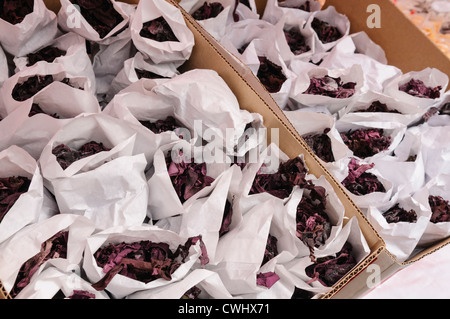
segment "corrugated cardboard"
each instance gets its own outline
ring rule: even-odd
[[[197,68],[215,70],[224,79],[236,96],[242,108],[252,112],[257,112],[262,115],[269,133],[271,128],[279,128],[280,149],[292,158],[300,154],[304,154],[305,161],[311,173],[317,176],[325,176],[335,190],[344,205],[347,218],[356,217],[371,251],[369,256],[336,284],[323,298],[331,298],[341,289],[349,284],[374,261],[385,249],[384,242],[369,223],[365,217],[352,201],[342,187],[335,179],[323,166],[306,144],[267,91],[253,74],[251,70],[227,51],[175,2],[168,0],[174,5],[179,7],[183,14],[188,26],[194,34],[195,44],[191,57],[187,63],[183,66],[185,70]],[[58,0],[48,0],[46,5],[56,11],[60,8]],[[0,299],[3,293],[6,297],[6,293],[0,291]],[[126,2],[137,3],[133,0],[128,0]]]

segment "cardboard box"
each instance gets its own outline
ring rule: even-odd
[[[356,33],[362,31],[366,32],[373,41],[384,49],[388,63],[399,68],[404,73],[412,71],[419,71],[428,67],[439,69],[450,77],[450,60],[447,55],[401,12],[391,0],[326,0],[323,9],[333,5],[338,12],[347,16],[350,21],[350,33]],[[371,263],[365,271],[360,273],[331,297],[333,298],[357,298],[363,296],[378,284],[386,280],[399,271],[450,243],[449,237],[421,251],[404,262],[400,262],[386,249]],[[371,27],[370,19],[372,14],[377,14],[380,19],[379,27]],[[258,12],[262,14],[266,4],[267,0],[256,0]]]
[[[335,285],[331,289],[323,298],[328,299],[337,294],[343,287],[347,286],[371,264],[376,260],[385,249],[384,241],[379,236],[359,209],[353,202],[347,194],[340,183],[328,172],[309,148],[268,92],[253,74],[250,69],[226,50],[174,1],[167,0],[181,9],[190,30],[194,33],[195,45],[191,57],[183,67],[185,71],[197,68],[215,70],[226,82],[236,96],[242,108],[252,112],[260,113],[263,117],[269,134],[271,128],[277,128],[279,132],[280,149],[291,158],[303,154],[310,172],[316,176],[324,176],[333,187],[345,208],[347,218],[356,217],[370,249],[370,254]],[[56,12],[59,10],[59,0],[46,0],[47,6]],[[0,283],[0,298],[7,298],[7,293],[3,291]],[[137,3],[138,0],[128,0],[129,3]]]

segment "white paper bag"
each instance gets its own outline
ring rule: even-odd
[[[149,60],[144,58],[141,52],[137,52],[135,56],[125,61],[123,67],[113,80],[110,87],[107,100],[109,101],[118,93],[133,83],[141,79],[137,71],[137,70],[145,72],[154,73],[154,81],[163,81],[168,78],[172,78],[179,74],[179,72],[174,64],[169,62],[168,63],[154,64]]]
[[[95,222],[97,229],[103,229],[116,225],[133,225],[142,223],[145,219],[148,196],[148,189],[144,172],[147,165],[144,153],[136,153],[136,133],[131,127],[117,119],[101,114],[92,114],[78,117],[72,120],[56,133],[43,150],[40,160],[42,171],[46,186],[54,194],[62,212],[86,216]],[[52,151],[56,146],[63,144],[73,149],[78,149],[84,144],[91,141],[102,143],[110,151],[104,151],[76,161],[65,169],[61,167]]]
[[[184,140],[180,140],[163,146],[156,151],[153,161],[153,167],[148,173],[149,199],[148,203],[149,207],[148,215],[152,220],[157,220],[185,213],[186,209],[197,199],[207,196],[216,186],[220,181],[220,177],[230,165],[224,161],[214,161],[214,158],[208,158],[203,157],[202,148],[194,148],[191,144]],[[206,183],[203,188],[198,190],[188,198],[180,198],[175,189],[168,171],[168,167],[169,163],[166,161],[166,157],[175,163],[200,164],[206,163],[206,176],[213,179],[210,184]]]
[[[29,226],[23,229],[0,246],[0,276],[2,279],[2,283],[8,293],[11,291],[14,285],[17,276],[22,265],[28,260],[40,252],[42,243],[49,239],[60,231],[68,231],[67,258],[50,259],[39,267],[33,277],[38,275],[48,266],[52,266],[65,271],[71,271],[80,267],[82,260],[83,250],[86,244],[86,239],[94,232],[94,226],[89,220],[81,216],[63,214],[59,214],[51,218]]]
[[[253,73],[262,83],[262,84],[269,92],[281,109],[284,109],[287,103],[292,85],[295,80],[295,75],[287,67],[277,47],[273,45],[273,40],[271,41],[262,38],[252,40],[241,56],[242,61],[250,68]],[[270,88],[264,84],[264,79],[259,74],[261,66],[260,57],[264,58],[276,65],[276,67],[280,69],[281,74],[284,78],[279,88]],[[268,83],[269,86],[273,83]]]
[[[160,287],[152,289],[139,291],[129,295],[125,298],[130,299],[181,299],[184,297],[189,299],[189,294],[186,293],[193,287],[200,289],[200,293],[197,299],[230,299],[233,297],[227,290],[218,274],[212,271],[205,269],[194,269],[193,271],[188,273],[185,277],[173,283]]]
[[[386,247],[389,252],[394,255],[398,262],[404,262],[410,257],[420,240],[429,222],[431,213],[427,210],[415,200],[407,195],[399,196],[399,192],[394,195],[395,199],[390,205],[381,208],[369,207],[367,214],[368,219],[371,224],[380,235],[386,243]],[[408,222],[388,223],[383,215],[386,211],[396,204],[407,211],[414,210],[417,215],[417,221],[412,223]]]
[[[236,5],[235,1],[231,0],[221,0],[219,3],[222,5],[223,9],[216,17],[212,17],[205,19],[197,21],[202,27],[218,41],[224,36],[227,25],[233,23],[233,13]],[[211,4],[218,1],[206,0],[183,0],[178,3],[188,13],[192,15],[201,7],[205,4]]]
[[[361,65],[355,64],[349,68],[343,69],[329,69],[320,67],[316,67],[309,65],[307,70],[304,72],[300,72],[290,66],[294,73],[298,75],[293,84],[289,97],[296,103],[297,108],[324,106],[332,114],[334,114],[352,102],[360,93],[365,84],[364,81],[364,73]],[[353,94],[351,95],[340,98],[336,98],[324,95],[315,95],[305,93],[311,84],[311,78],[322,78],[326,76],[334,78],[340,78],[343,84],[348,83],[356,83]]]
[[[355,64],[361,65],[364,72],[364,87],[361,88],[362,91],[372,90],[376,92],[382,92],[386,83],[401,74],[401,70],[384,62],[384,53],[381,48],[377,46],[369,39],[365,33],[360,33],[345,37],[337,41],[335,45],[328,54],[324,56],[323,60],[320,64],[321,67],[332,69],[344,69],[349,68]],[[364,50],[368,50],[362,52],[360,47]],[[375,53],[380,52],[379,55]]]
[[[115,244],[123,242],[130,243],[148,240],[155,243],[164,243],[169,244],[171,251],[175,252],[179,245],[184,245],[188,239],[181,236],[173,232],[161,229],[157,227],[149,225],[139,225],[141,226],[129,227],[118,226],[95,234],[87,238],[87,245],[85,245],[83,267],[88,279],[93,283],[96,283],[106,275],[101,267],[97,265],[94,254],[97,250],[111,243]],[[207,257],[202,255],[201,241],[197,241],[189,250],[189,254],[177,269],[173,272],[171,280],[161,278],[145,283],[117,273],[107,286],[106,289],[113,297],[118,299],[123,298],[136,292],[155,288],[165,286],[178,281],[185,277],[192,268],[197,267],[196,264],[200,263],[199,258]]]
[[[295,23],[299,20],[307,20],[310,15],[314,12],[321,10],[321,5],[319,1],[295,0],[288,0],[280,2],[275,0],[268,0],[263,14],[262,19],[268,21],[273,24],[275,24],[283,17],[285,17],[288,23]],[[308,3],[309,2],[310,11],[306,11]]]
[[[4,84],[0,90],[0,116],[5,116],[19,106],[28,103],[31,98],[23,101],[16,100],[12,95],[16,86],[22,84],[30,78],[36,76],[44,76],[51,75],[54,81],[32,96],[34,102],[40,104],[48,104],[57,105],[64,101],[66,105],[67,109],[80,109],[80,104],[88,112],[94,113],[100,110],[99,104],[94,94],[92,84],[90,80],[87,76],[73,76],[65,70],[63,64],[54,63],[50,64],[37,64],[22,71],[14,75],[4,82]],[[65,84],[60,81],[67,78],[69,81],[70,85]]]
[[[130,26],[132,40],[137,49],[147,58],[152,60],[155,64],[171,62],[179,66],[189,59],[194,45],[194,38],[192,32],[188,29],[183,16],[179,9],[166,1],[161,0],[155,1],[145,1],[139,2],[137,9]],[[162,16],[172,30],[178,41],[169,41],[161,42],[143,37],[140,34],[144,23],[151,21]]]
[[[339,119],[348,122],[395,122],[402,123],[406,125],[410,125],[419,120],[425,111],[414,105],[409,105],[384,94],[373,91],[367,91],[359,96],[346,107],[338,112]],[[391,112],[388,113],[384,112],[369,112],[365,110],[373,104],[379,102],[386,105]]]
[[[73,32],[64,34],[57,38],[46,44],[45,47],[50,46],[55,47],[67,53],[61,57],[56,57],[53,63],[59,63],[63,65],[63,69],[73,76],[84,76],[90,79],[93,92],[96,92],[95,80],[95,76],[91,61],[86,49],[86,43],[85,39]],[[15,71],[17,73],[28,67],[28,57],[26,56],[18,56],[14,57]],[[40,61],[36,63],[47,63],[44,61]],[[39,51],[42,47],[35,51]]]
[[[403,139],[395,149],[393,154],[371,159],[378,171],[392,182],[394,190],[393,191],[394,194],[401,190],[408,193],[412,193],[423,187],[425,182],[425,171],[422,147],[422,138],[420,134],[417,134],[417,131],[407,130]]]
[[[432,179],[421,189],[414,194],[413,198],[419,202],[430,215],[432,218],[432,213],[429,201],[429,196],[440,196],[446,201],[450,201],[449,194],[449,186],[450,174],[441,174]],[[427,224],[426,228],[418,244],[422,248],[428,247],[443,239],[448,237],[450,233],[450,222],[440,222],[434,223],[430,220]]]
[[[305,30],[315,38],[316,52],[325,52],[329,50],[335,46],[338,40],[348,36],[350,32],[350,22],[348,17],[338,12],[337,11],[334,6],[330,6],[325,9],[316,11],[309,16],[307,21],[305,25]],[[317,19],[326,23],[333,27],[337,28],[340,34],[340,39],[329,42],[324,42],[320,39],[318,35],[311,25],[314,19]]]
[[[0,37],[0,42],[3,48],[9,53],[14,56],[22,56],[32,52],[53,40],[57,34],[57,21],[55,13],[47,8],[43,0],[34,0],[33,12],[25,16],[22,22],[14,25],[4,20],[0,19],[0,30],[2,30]]]
[[[64,31],[68,32],[73,31],[89,41],[98,42],[102,41],[111,37],[128,25],[130,18],[119,1],[112,0],[108,0],[114,9],[122,17],[122,21],[117,24],[107,35],[101,38],[99,33],[93,28],[82,14],[79,6],[72,4],[70,0],[61,0],[61,8],[57,14],[58,26]]]
[[[334,117],[328,114],[303,111],[284,111],[288,119],[302,136],[310,134],[322,134],[326,130],[330,130],[325,134],[331,139],[331,145],[334,161],[332,162],[326,162],[318,157],[318,160],[339,180],[344,179],[347,175],[347,166],[349,161],[349,157],[351,153],[348,148],[343,142],[335,126],[336,121]]]
[[[235,154],[234,146],[239,144],[241,139],[245,132],[247,125],[255,123],[257,129],[261,125],[262,119],[259,114],[253,113],[240,109],[239,102],[234,94],[223,79],[215,71],[203,69],[195,69],[179,75],[169,80],[158,83],[152,90],[157,96],[164,97],[173,104],[175,111],[174,115],[178,119],[187,127],[194,129],[194,135],[202,138],[207,142],[213,142],[226,148],[226,154]]]
[[[0,153],[0,160],[1,166],[0,175],[2,178],[13,177],[24,177],[31,181],[28,190],[19,197],[9,209],[0,222],[0,244],[23,228],[38,221],[41,214],[43,203],[44,192],[43,182],[40,170],[35,159],[30,156],[26,151],[16,146],[11,146]]]
[[[431,68],[426,68],[420,71],[411,71],[394,78],[385,85],[384,93],[409,104],[415,105],[425,110],[441,101],[443,95],[446,90],[449,80],[446,74],[437,69]],[[430,98],[414,96],[400,90],[399,87],[413,79],[422,81],[425,86],[432,88],[442,87],[438,90],[440,97],[438,98]]]
[[[375,158],[383,157],[383,156],[392,154],[392,153],[398,145],[403,139],[406,130],[406,126],[404,124],[396,122],[371,122],[369,118],[369,121],[359,122],[347,122],[347,120],[340,120],[336,121],[336,128],[341,134],[345,134],[348,132],[352,132],[356,130],[379,129],[383,130],[383,136],[388,137],[390,140],[387,149],[379,151],[379,152],[372,155],[368,154],[364,159],[367,161],[371,161]],[[361,158],[363,155],[358,153],[357,154],[349,148],[353,155],[357,156]]]

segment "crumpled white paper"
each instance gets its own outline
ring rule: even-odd
[[[49,42],[56,37],[58,29],[57,24],[57,19],[55,13],[47,8],[43,0],[34,0],[34,5],[33,12],[25,16],[24,20],[20,23],[14,25],[4,20],[0,19],[0,30],[2,30],[0,37],[0,42],[5,51],[14,56],[22,56],[32,52]]]
[[[321,5],[319,1],[295,0],[286,0],[281,2],[276,0],[268,0],[262,17],[260,18],[271,23],[276,24],[283,17],[285,17],[287,23],[293,24],[300,20],[306,20],[310,17],[312,13],[321,10]],[[298,8],[306,5],[306,2],[309,2],[310,7],[310,11],[303,10]]]
[[[396,122],[372,122],[369,118],[369,121],[347,122],[347,120],[340,120],[336,121],[336,129],[341,133],[345,133],[356,130],[361,129],[365,130],[368,129],[381,129],[384,131],[383,135],[390,138],[390,143],[387,149],[379,152],[371,156],[365,157],[364,160],[368,161],[372,161],[372,159],[382,157],[385,155],[390,155],[395,149],[398,145],[403,139],[406,129],[406,125]]]
[[[125,61],[122,69],[116,76],[113,80],[109,89],[108,94],[108,100],[110,100],[117,94],[122,90],[126,88],[131,84],[138,81],[140,79],[135,69],[151,72],[155,74],[154,81],[163,81],[168,78],[172,78],[180,73],[179,72],[174,64],[169,62],[165,63],[157,64],[152,63],[152,62],[144,57],[142,53],[137,52],[135,56]]]
[[[282,57],[277,47],[273,45],[273,40],[268,40],[264,38],[258,38],[251,41],[241,56],[242,62],[248,66],[257,78],[261,65],[260,57],[264,57],[271,62],[281,68],[281,72],[286,78],[278,91],[270,93],[274,100],[279,105],[281,109],[284,109],[287,103],[291,89],[292,84],[295,80],[295,74],[289,70]]]
[[[312,27],[311,24],[314,19],[318,19],[319,20],[327,23],[331,26],[336,27],[339,31],[341,35],[340,39],[348,36],[350,32],[350,22],[348,17],[338,12],[337,11],[334,6],[330,6],[325,9],[316,11],[309,16],[304,28],[310,34],[315,38],[315,42],[316,46],[315,51],[318,52],[325,52],[331,49],[337,44],[338,40],[326,43],[322,42],[319,38],[316,32]]]
[[[298,75],[292,85],[292,88],[289,96],[297,104],[297,108],[324,106],[331,114],[334,114],[349,104],[361,93],[361,89],[365,86],[364,79],[364,72],[360,64],[355,64],[350,67],[345,69],[329,69],[320,67],[316,67],[309,65],[307,71],[301,72],[291,67],[293,72]],[[341,79],[343,83],[352,82],[356,82],[355,92],[352,96],[345,98],[335,98],[327,96],[306,94],[304,93],[310,85],[311,78],[321,78],[325,76],[328,76]]]
[[[318,160],[324,165],[326,169],[332,173],[334,177],[341,181],[347,176],[348,172],[347,167],[351,153],[347,146],[343,142],[338,131],[335,126],[336,121],[334,117],[328,114],[314,112],[302,111],[296,110],[298,111],[286,111],[284,112],[289,120],[294,126],[301,136],[309,134],[320,134],[324,132],[324,130],[329,129],[329,131],[325,134],[330,138],[331,142],[332,151],[334,158],[334,162],[326,162],[318,157]]]
[[[430,181],[433,178],[442,174],[450,174],[450,132],[446,126],[431,126],[426,123],[409,129],[416,134],[421,134],[422,152],[426,177],[426,182]]]
[[[99,34],[87,21],[80,12],[80,8],[72,3],[68,0],[61,0],[61,8],[57,15],[58,24],[62,30],[67,32],[71,31],[78,34],[87,40],[95,42],[100,42],[111,37],[128,25],[130,18],[127,13],[123,8],[121,3],[119,1],[111,0],[110,1],[114,9],[122,16],[123,20],[117,25],[102,39]]]
[[[55,58],[54,63],[62,64],[65,71],[73,76],[85,76],[89,78],[91,83],[92,92],[96,92],[96,87],[95,76],[91,61],[86,51],[86,40],[74,32],[69,32],[62,35],[48,43],[46,43],[44,47],[49,46],[55,47],[66,52],[65,55]],[[28,56],[16,56],[13,60],[15,67],[15,73],[17,73],[28,67]],[[36,63],[48,63],[44,61],[40,61]],[[42,47],[35,50],[37,51],[43,48]]]
[[[232,155],[235,153],[234,146],[239,145],[242,138],[249,124],[257,129],[252,133],[259,134],[257,128],[262,127],[262,116],[256,113],[252,113],[241,109],[238,100],[225,81],[214,70],[200,69],[195,69],[179,75],[166,81],[159,82],[152,90],[157,96],[166,98],[168,102],[173,104],[175,117],[179,120],[188,128],[193,128],[193,136],[197,136],[203,138],[206,142],[223,147],[226,153]],[[259,138],[253,135],[252,141],[241,151],[244,152],[251,148],[257,147],[261,142]]]
[[[411,71],[396,77],[387,82],[384,88],[384,93],[391,96],[400,101],[403,101],[411,105],[415,105],[421,108],[426,109],[440,102],[444,93],[446,90],[449,80],[448,75],[437,69],[433,68],[426,68],[420,71]],[[435,99],[416,97],[400,90],[399,87],[412,79],[421,80],[428,87],[433,87],[441,86],[440,97]]]
[[[45,147],[40,158],[40,164],[45,185],[55,196],[61,212],[86,216],[92,220],[98,229],[103,229],[117,225],[133,225],[142,223],[145,218],[148,199],[148,189],[145,174],[147,163],[144,153],[136,152],[137,142],[136,138],[137,134],[131,127],[117,119],[103,114],[86,114],[73,119],[57,132]],[[57,145],[64,144],[75,150],[90,141],[100,142],[110,149],[76,161],[64,170],[57,161],[52,151]]]
[[[429,211],[430,216],[432,214],[428,199],[429,196],[441,196],[444,200],[449,201],[450,199],[449,193],[450,181],[450,174],[440,174],[427,182],[425,186],[414,194],[413,198],[423,206],[425,210]],[[427,225],[425,230],[418,244],[421,247],[427,247],[449,236],[450,232],[450,222],[443,222],[433,223],[430,221]]]
[[[40,170],[35,159],[30,156],[26,151],[16,146],[12,146],[0,152],[0,174],[2,178],[19,176],[28,178],[31,182],[27,192],[21,195],[11,207],[3,218],[0,223],[0,244],[23,228],[38,221],[42,211],[43,201],[43,181]]]
[[[49,239],[60,231],[69,231],[67,251],[67,258],[50,259],[40,266],[32,278],[38,275],[49,266],[55,267],[63,271],[71,271],[80,267],[82,260],[83,251],[86,244],[86,238],[92,234],[95,228],[91,221],[82,216],[66,214],[58,214],[46,220],[30,225],[14,235],[0,246],[0,278],[2,278],[2,283],[7,291],[10,292],[14,285],[15,280],[23,263],[40,252],[42,243]]]
[[[148,216],[154,220],[158,220],[184,213],[186,208],[190,206],[195,200],[208,195],[216,186],[219,183],[220,177],[230,165],[224,161],[215,161],[214,158],[206,158],[205,153],[203,153],[204,149],[200,149],[200,155],[198,149],[194,148],[191,143],[184,140],[180,140],[162,146],[156,152],[153,161],[153,166],[147,174],[149,176],[148,180],[149,194],[148,207],[149,205]],[[206,163],[206,175],[214,179],[211,185],[205,187],[183,202],[178,196],[171,180],[167,167],[166,156],[170,156],[172,160],[176,161],[181,160],[185,162],[194,161],[194,163]],[[177,156],[180,151],[182,152],[182,158],[174,157],[176,152]]]
[[[119,226],[111,228],[95,234],[87,238],[87,243],[84,248],[83,270],[86,272],[87,277],[91,282],[96,283],[105,276],[102,268],[98,266],[93,254],[100,248],[111,243],[119,243],[124,242],[128,243],[137,242],[144,240],[148,240],[156,243],[160,242],[169,244],[171,250],[175,251],[179,245],[184,245],[187,239],[171,231],[161,229],[155,226],[143,225],[128,227]],[[180,280],[186,276],[190,270],[195,268],[197,263],[200,263],[199,258],[202,253],[200,246],[200,242],[198,242],[190,247],[189,254],[184,261],[172,275],[172,279],[168,281],[162,278],[146,283],[118,274],[111,280],[106,289],[115,298],[120,299],[136,292],[166,286]]]
[[[7,79],[4,83],[0,90],[0,116],[4,117],[21,105],[28,103],[30,99],[23,101],[17,101],[12,97],[12,93],[16,85],[24,82],[35,75],[41,76],[52,75],[54,81],[49,85],[37,92],[32,98],[35,103],[44,105],[48,104],[55,105],[59,105],[64,101],[66,108],[70,109],[79,110],[81,104],[86,112],[96,113],[100,110],[99,104],[94,94],[92,84],[89,78],[85,76],[73,76],[66,71],[63,64],[55,63],[50,64],[47,63],[43,64],[35,64],[34,66],[27,68]],[[59,82],[65,78],[68,78],[71,86]]]
[[[385,61],[384,51],[369,39],[366,33],[360,32],[340,39],[328,54],[324,56],[323,60],[320,64],[321,67],[332,69],[345,69],[350,67],[355,64],[361,65],[364,72],[364,87],[360,88],[363,91],[371,90],[382,93],[386,83],[395,77],[401,75],[401,70],[394,66],[388,65]]]
[[[218,41],[225,35],[225,31],[227,26],[233,22],[233,13],[236,3],[235,1],[231,0],[221,0],[220,3],[223,7],[223,9],[217,16],[202,20],[197,20],[198,24],[201,26]],[[208,4],[216,2],[212,0],[182,0],[178,3],[185,11],[192,15],[196,11],[206,2]]]
[[[393,192],[394,194],[401,190],[405,192],[413,193],[423,187],[425,182],[425,171],[422,147],[422,136],[415,130],[407,130],[403,139],[395,149],[393,154],[380,157],[375,157],[371,159],[377,169],[382,175],[387,177],[393,183]]]
[[[270,199],[266,201],[262,201],[243,214],[242,219],[238,226],[232,229],[222,237],[217,246],[216,255],[217,264],[208,266],[208,268],[218,273],[229,292],[234,295],[253,293],[267,289],[266,287],[258,286],[256,277],[260,270],[269,233],[272,218],[274,213],[282,209],[282,203],[274,199]]]
[[[358,221],[355,216],[347,221],[339,235],[333,242],[333,247],[328,250],[328,256],[335,256],[342,248],[347,241],[352,245],[352,254],[358,264],[370,254],[370,249],[359,227]],[[303,282],[302,286],[299,288],[316,293],[325,293],[331,289],[325,286],[317,280],[313,280],[307,275],[305,271],[307,267],[313,264],[309,256],[297,258],[289,262],[284,265],[291,274],[297,278],[297,282]]]
[[[4,51],[3,48],[2,49],[0,45],[0,89],[3,84],[4,81],[8,79],[9,75],[9,71],[8,62]]]
[[[431,216],[431,212],[426,210],[423,205],[422,205],[407,194],[398,192],[394,194],[393,199],[389,204],[384,207],[377,208],[375,207],[369,207],[367,214],[367,218],[386,243],[386,247],[389,252],[394,255],[398,262],[404,262],[410,257],[420,240],[429,222]],[[383,213],[398,203],[399,207],[408,211],[412,209],[417,213],[417,221],[413,223],[406,222],[388,223],[383,215]]]
[[[367,91],[359,96],[346,107],[338,112],[339,119],[348,122],[393,122],[402,123],[405,125],[409,125],[419,120],[425,111],[422,109],[414,105],[409,105],[384,94],[374,91]],[[386,105],[389,110],[396,110],[400,113],[389,112],[391,113],[375,112],[359,112],[367,109],[373,102],[379,102]]]
[[[133,43],[140,52],[147,58],[151,60],[156,64],[171,62],[179,66],[189,59],[194,45],[194,36],[188,27],[180,10],[168,2],[163,0],[155,1],[143,1],[139,3],[130,25],[131,32],[131,36]],[[151,21],[162,16],[171,28],[178,41],[172,41],[160,42],[140,36],[140,33],[145,22]]]
[[[155,224],[162,228],[172,230],[185,237],[192,237],[200,234],[208,252],[209,264],[215,264],[216,260],[215,256],[216,252],[216,248],[221,237],[219,231],[221,230],[222,222],[227,201],[230,202],[232,213],[230,229],[234,226],[240,217],[233,207],[233,202],[232,189],[234,189],[242,176],[240,167],[233,165],[224,171],[218,178],[217,182],[210,192],[206,195],[186,203],[185,208],[180,214],[161,221]]]

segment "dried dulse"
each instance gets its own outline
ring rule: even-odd
[[[138,79],[146,78],[147,79],[155,79],[168,78],[159,74],[146,70],[135,68],[136,76],[137,74]]]
[[[258,273],[257,276],[257,285],[262,286],[263,286],[270,289],[280,278],[275,272],[266,272],[264,273]]]
[[[369,107],[368,108],[356,111],[357,112],[367,112],[386,113],[400,113],[398,110],[394,109],[389,109],[386,104],[382,103],[379,101],[373,101]]]
[[[17,83],[12,91],[12,97],[17,101],[21,102],[26,100],[32,97],[37,93],[54,82],[55,81],[52,75],[36,75],[30,77],[22,83]],[[70,82],[70,78],[65,78],[58,82],[60,82],[75,88]],[[76,89],[82,89],[81,87]]]
[[[343,141],[355,155],[361,158],[364,158],[372,156],[380,152],[388,149],[391,143],[391,136],[384,136],[384,130],[376,128],[371,128],[367,129],[359,129],[351,131],[345,132],[340,133],[341,137]]]
[[[226,202],[223,216],[220,230],[219,231],[219,238],[229,232],[232,220],[233,210],[231,202],[227,200]]]
[[[314,186],[309,188],[311,193],[307,194],[305,192],[297,208],[296,219],[296,232],[297,236],[310,250],[312,259],[314,260],[314,256],[313,252],[315,247],[319,247],[325,244],[331,233],[332,224],[326,211],[326,189],[320,186]]]
[[[349,172],[348,176],[342,181],[342,185],[346,187],[349,191],[355,195],[360,196],[375,192],[386,192],[385,188],[379,180],[376,175],[375,175],[366,171],[374,167],[374,164],[364,164],[360,165],[358,160],[352,158],[348,164]]]
[[[24,0],[20,1],[14,0],[0,0],[0,18],[14,25],[20,23],[24,20],[25,16],[33,12],[34,8],[34,0]]]
[[[303,94],[319,95],[326,96],[339,99],[348,98],[354,95],[355,91],[356,83],[352,82],[343,83],[340,77],[336,78],[326,75],[323,77],[314,77],[310,78],[310,84],[307,90]]]
[[[332,149],[332,145],[330,137],[327,135],[330,130],[331,129],[327,128],[321,133],[317,133],[306,134],[302,136],[302,137],[308,145],[319,158],[328,163],[335,161],[334,155]]]
[[[179,245],[175,251],[172,251],[167,243],[161,242],[154,242],[147,240],[129,243],[124,242],[116,244],[111,243],[98,249],[94,254],[97,265],[102,268],[105,275],[101,280],[91,286],[97,290],[102,290],[106,288],[111,280],[118,274],[146,283],[162,278],[169,281],[172,279],[172,275],[180,266],[188,256],[190,247],[200,241],[200,245],[202,253],[199,258],[203,266],[209,262],[205,246],[200,236],[188,238],[184,245]]]
[[[89,299],[94,299],[96,298],[95,294],[88,292],[90,291],[80,290],[74,290],[72,295],[67,298],[68,299],[84,299],[82,300]]]
[[[19,176],[14,176],[12,177],[0,178],[0,223],[8,212],[18,199],[21,195],[27,192],[32,181],[25,177]]]
[[[284,30],[284,34],[289,47],[291,51],[294,55],[299,55],[306,52],[310,51],[312,49],[306,44],[306,40],[304,36],[297,30],[293,28],[289,30]]]
[[[156,41],[161,42],[172,41],[179,42],[173,31],[170,26],[165,19],[161,15],[161,17],[155,19],[144,23],[142,28],[140,32],[140,36]]]
[[[276,93],[280,91],[283,84],[287,79],[282,70],[281,66],[278,65],[272,62],[264,56],[259,56],[260,65],[257,72],[257,76],[260,81],[264,86],[270,93]]]
[[[31,66],[35,64],[40,61],[44,61],[49,63],[53,62],[56,58],[66,55],[66,51],[65,51],[53,46],[48,46],[43,48],[36,52],[28,54],[27,57],[28,61],[27,66]]]
[[[203,188],[209,186],[214,182],[214,178],[207,176],[206,163],[196,163],[191,159],[190,163],[182,160],[176,162],[173,161],[169,153],[166,159],[168,173],[170,177],[175,190],[181,202],[183,203]]]
[[[392,223],[405,222],[413,223],[417,222],[417,213],[413,210],[412,209],[408,211],[403,208],[397,203],[392,207],[388,210],[382,214],[385,218],[388,223]]]
[[[17,296],[23,288],[28,285],[33,275],[39,268],[45,262],[50,259],[63,258],[67,258],[68,231],[60,231],[49,239],[42,243],[40,252],[26,261],[22,266],[19,272],[17,277],[13,288],[10,294],[13,298]]]
[[[440,97],[440,91],[442,88],[441,86],[431,87],[427,87],[424,83],[423,81],[416,79],[411,79],[411,80],[402,85],[399,86],[399,90],[404,92],[412,96],[423,98],[435,99]]]
[[[205,1],[201,7],[194,12],[192,13],[192,17],[196,20],[205,20],[211,18],[217,17],[224,9],[223,5],[221,3],[217,2],[211,2],[209,3]]]
[[[264,254],[264,257],[261,266],[263,265],[273,258],[278,255],[278,251],[277,244],[278,241],[276,237],[270,234],[269,233],[268,237]]]
[[[429,195],[428,201],[432,212],[432,215],[430,221],[433,223],[445,222],[449,222],[450,220],[450,205],[448,200],[446,200],[440,196]]]
[[[115,27],[121,23],[124,19],[115,9],[111,1],[109,0],[70,0],[72,4],[79,5],[81,14],[99,35],[102,39],[108,35]]]
[[[341,33],[337,27],[333,26],[326,22],[318,19],[319,18],[314,18],[311,24],[311,26],[314,30],[322,43],[328,43],[336,41],[342,37]]]
[[[258,172],[255,177],[249,194],[254,194],[266,192],[276,197],[283,199],[289,197],[294,187],[295,186],[306,187],[311,184],[306,179],[307,169],[303,161],[299,156],[279,164],[278,172],[272,173],[264,173]]]
[[[99,143],[95,141],[91,141],[81,146],[78,150],[71,149],[68,145],[62,144],[55,147],[52,151],[53,155],[55,155],[56,159],[62,168],[65,169],[70,166],[74,162],[87,157],[98,153],[104,151],[108,151],[111,149],[104,147],[103,143]]]
[[[158,120],[154,122],[148,121],[140,121],[141,124],[153,132],[153,133],[158,134],[168,131],[174,131],[182,127],[173,116],[168,116],[167,118],[162,120]]]
[[[305,271],[308,276],[314,280],[317,280],[327,287],[331,287],[350,271],[356,264],[356,260],[352,254],[352,245],[348,242],[346,242],[340,252],[337,253],[336,256],[331,256],[318,258],[316,262],[306,268]]]

